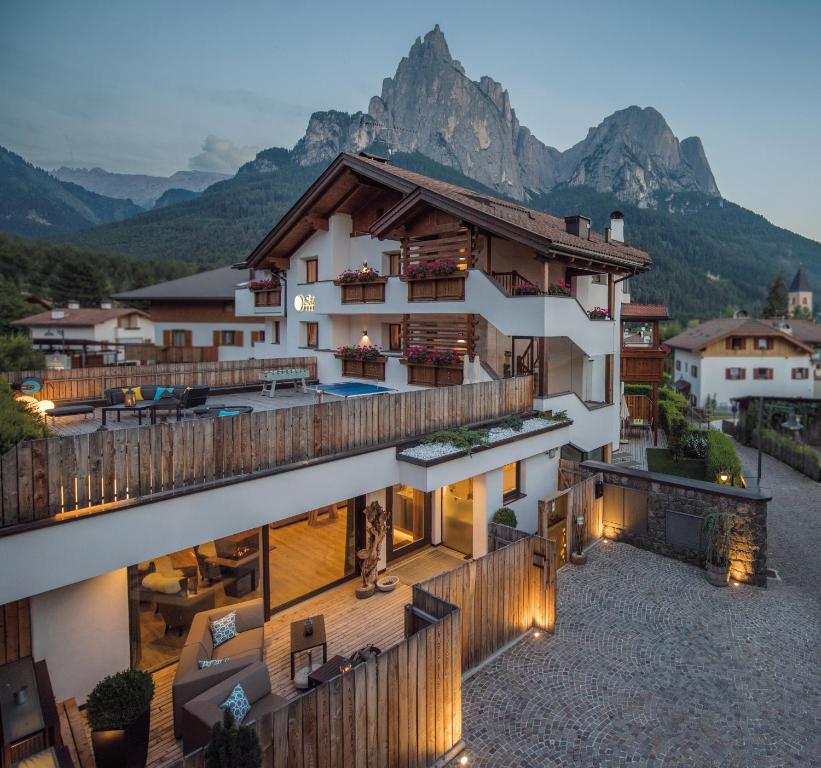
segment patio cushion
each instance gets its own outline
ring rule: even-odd
[[[216,647],[212,653],[212,658],[216,658],[235,657],[256,652],[259,658],[262,658],[263,639],[264,628],[258,627],[241,633]]]
[[[182,578],[182,574],[178,577],[164,575],[158,572],[154,572],[147,575],[142,581],[142,586],[155,592],[167,594],[175,594],[181,590],[180,579]]]
[[[232,690],[227,699],[220,704],[220,708],[229,710],[233,716],[236,723],[241,724],[251,708],[251,705],[241,683],[237,683]]]
[[[212,619],[210,623],[210,628],[214,649],[237,637],[238,633],[236,625],[236,612],[232,611],[218,619]]]
[[[129,390],[133,391],[135,395],[135,400],[140,401],[144,399],[142,389],[142,387],[138,385],[139,386],[125,387],[121,387],[124,397],[129,391]]]

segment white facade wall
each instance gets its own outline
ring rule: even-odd
[[[219,351],[219,361],[241,360],[264,356],[256,351],[251,339],[252,331],[261,331],[266,330],[266,323],[262,318],[259,323],[231,322],[224,322],[216,323],[210,322],[166,321],[154,323],[154,340],[156,344],[162,346],[164,342],[164,331],[169,330],[184,330],[191,331],[191,342],[194,347],[208,347],[213,346],[213,331],[239,331],[243,333],[243,344],[236,346],[220,346]],[[266,332],[266,339],[269,338]]]
[[[677,381],[681,379],[690,384],[690,395],[695,398],[696,407],[701,407],[704,399],[709,393],[702,389],[701,356],[699,353],[676,349],[674,350],[673,373],[673,382]],[[693,366],[696,366],[697,372],[697,376],[693,377]]]
[[[810,355],[787,357],[702,357],[699,374],[701,381],[701,398],[698,405],[703,405],[703,400],[709,395],[716,395],[719,407],[729,407],[731,399],[749,396],[813,398],[814,385]],[[725,375],[726,368],[737,367],[746,369],[746,376],[744,380],[726,380]],[[755,380],[753,374],[754,368],[773,368],[773,380]],[[792,369],[797,367],[806,368],[810,371],[808,380],[792,380]]]

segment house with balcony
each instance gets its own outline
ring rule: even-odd
[[[266,336],[280,335],[283,355],[317,354],[320,381],[368,381],[401,391],[534,375],[537,407],[569,412],[577,426],[573,444],[583,452],[607,453],[618,440],[619,416],[614,391],[618,388],[621,345],[620,313],[626,290],[624,279],[650,268],[649,255],[624,243],[624,217],[616,210],[604,235],[595,233],[588,218],[577,214],[563,219],[399,168],[373,156],[340,154],[240,266],[253,272],[251,282],[237,288],[236,313],[266,321]]]
[[[113,295],[114,300],[145,306],[151,315],[154,330],[151,341],[156,348],[155,357],[164,362],[193,362],[242,360],[254,357],[270,357],[278,347],[277,337],[273,335],[266,336],[266,325],[254,316],[235,312],[235,286],[248,281],[248,275],[228,267],[224,267]],[[143,356],[150,360],[151,350],[145,350]],[[272,325],[269,332],[275,335],[276,328]]]
[[[63,308],[55,307],[12,323],[27,330],[34,346],[43,351],[49,368],[67,369],[119,364],[133,359],[131,351],[152,340],[154,333],[153,321],[148,313],[131,307],[114,308],[109,302],[94,308],[80,307],[80,303],[70,302]]]
[[[714,396],[720,408],[729,409],[732,400],[750,396],[781,397],[813,397],[814,383],[814,347],[770,321],[742,318],[723,318],[709,321],[668,339],[666,343],[673,351],[673,381],[677,388],[685,394],[695,407],[704,407],[708,397]]]

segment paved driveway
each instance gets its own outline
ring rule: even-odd
[[[821,766],[821,590],[820,586],[821,490],[816,483],[765,457],[764,487],[774,494],[769,517],[771,561],[784,578],[765,589],[743,586],[715,589],[706,583],[701,570],[615,542],[598,545],[585,568],[566,567],[559,574],[558,622],[555,636],[528,637],[466,682],[463,692],[464,734],[470,766],[658,766],[731,767]],[[745,461],[754,461],[754,452],[742,450]]]

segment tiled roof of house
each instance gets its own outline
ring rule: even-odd
[[[630,303],[621,305],[621,317],[624,321],[626,319],[645,320],[665,320],[669,319],[669,313],[666,305],[658,304],[647,304]]]
[[[696,327],[687,330],[669,339],[665,342],[669,347],[690,351],[700,351],[713,342],[729,336],[770,336],[777,335],[787,339],[800,347],[811,351],[805,342],[771,325],[769,321],[745,318],[722,318],[708,321]]]
[[[388,163],[365,157],[346,154],[346,158],[367,164],[412,183],[416,186],[444,196],[480,213],[486,214],[502,220],[559,244],[585,249],[606,256],[622,257],[640,266],[650,265],[650,257],[646,252],[619,242],[607,242],[603,236],[592,231],[588,240],[568,233],[564,219],[505,200],[468,189],[394,166]]]
[[[779,320],[765,320],[765,322],[779,329],[784,330],[795,338],[808,344],[812,344],[816,345],[821,344],[821,324],[810,321],[797,319],[790,319],[785,321]]]
[[[247,279],[248,271],[244,275],[231,267],[223,267],[158,284],[113,295],[114,299],[124,301],[194,300],[234,300],[235,286]]]
[[[67,309],[56,309],[26,317],[13,322],[14,324],[24,326],[57,326],[92,327],[109,320],[134,314],[138,314],[144,317],[150,317],[146,312],[132,308],[113,308],[109,309],[93,308]],[[56,318],[51,315],[56,311],[64,313],[63,317]]]

